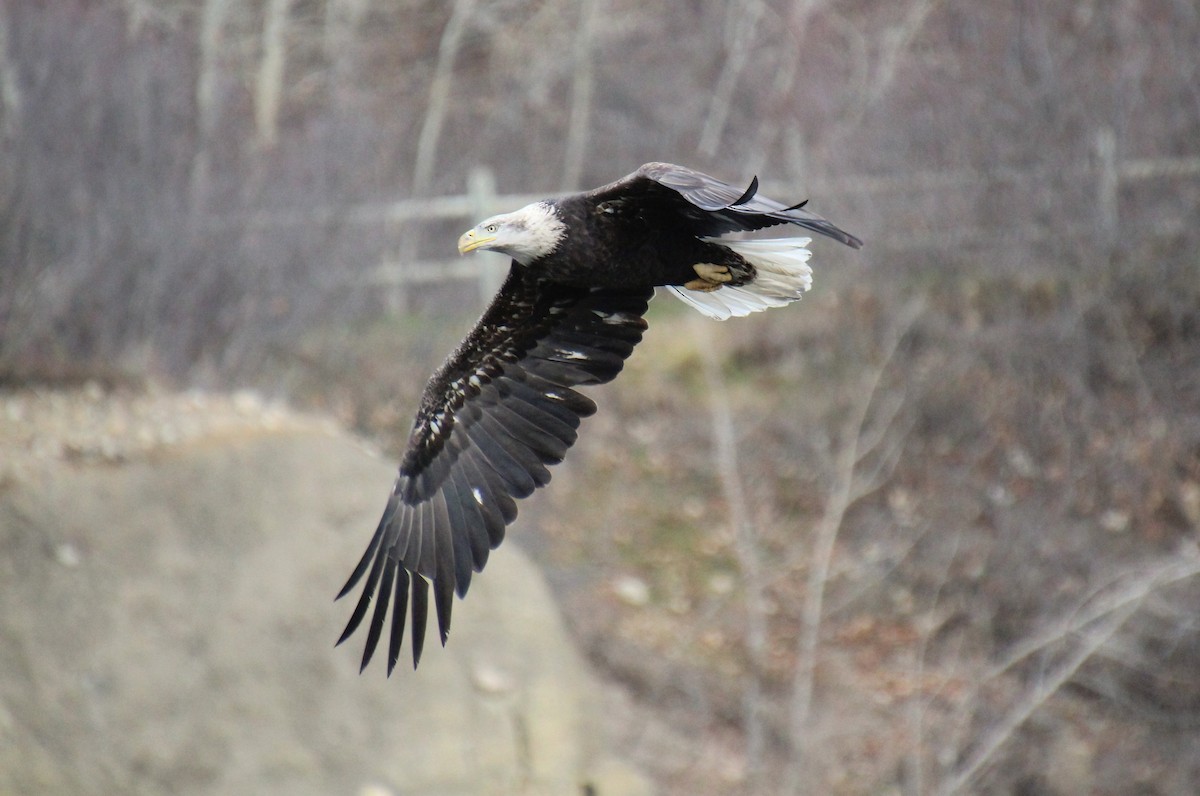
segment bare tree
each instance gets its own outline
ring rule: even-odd
[[[15,136],[21,123],[21,108],[22,100],[15,67],[9,55],[10,24],[7,8],[0,8],[0,136],[7,138]]]
[[[258,140],[261,146],[270,149],[276,144],[278,137],[279,114],[283,96],[287,56],[287,37],[291,0],[268,0],[264,13],[260,58],[255,81],[255,121]]]
[[[205,0],[202,12],[199,36],[199,68],[195,86],[195,99],[197,135],[197,143],[192,158],[189,195],[193,214],[198,214],[206,209],[212,166],[211,150],[214,146],[220,109],[217,88],[220,77],[220,58],[223,46],[222,32],[230,11],[230,0]]]

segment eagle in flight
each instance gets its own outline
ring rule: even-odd
[[[722,320],[795,302],[811,285],[809,237],[729,240],[720,236],[789,223],[859,249],[862,241],[797,204],[790,206],[759,195],[757,177],[745,191],[694,170],[666,163],[647,163],[625,178],[590,191],[541,202],[484,220],[458,239],[460,254],[485,248],[513,258],[506,280],[473,329],[427,383],[393,490],[372,539],[337,598],[365,584],[338,645],[347,639],[371,612],[361,669],[365,669],[377,647],[391,609],[387,673],[395,667],[409,615],[413,666],[418,665],[425,638],[431,589],[441,640],[447,642],[454,592],[462,597],[517,515],[517,502],[550,481],[549,466],[560,462],[576,439],[581,419],[594,413],[597,405],[576,388],[614,380],[648,326],[643,317],[656,286],[662,286],[705,315]]]

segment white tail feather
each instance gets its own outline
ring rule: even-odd
[[[726,247],[740,255],[756,268],[756,278],[751,282],[739,287],[725,286],[710,292],[693,291],[683,287],[669,286],[668,290],[685,302],[705,315],[718,320],[744,316],[773,307],[783,306],[798,299],[812,286],[812,271],[807,263],[812,253],[806,247],[812,238],[788,238],[730,241],[706,239]]]

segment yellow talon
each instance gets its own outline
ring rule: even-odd
[[[723,286],[719,283],[709,281],[705,279],[695,279],[684,284],[683,287],[692,290],[702,292],[712,292]]]
[[[713,283],[723,283],[732,281],[733,277],[728,266],[706,263],[693,264],[693,269],[702,280]]]

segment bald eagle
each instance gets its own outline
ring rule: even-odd
[[[614,380],[647,327],[643,317],[656,286],[662,286],[707,316],[721,320],[783,305],[800,298],[811,284],[809,237],[729,241],[723,235],[789,223],[858,248],[862,241],[815,214],[758,195],[757,177],[745,191],[693,170],[666,163],[648,163],[623,179],[590,191],[542,202],[486,219],[458,239],[460,254],[482,249],[498,251],[513,259],[505,282],[478,322],[426,385],[394,487],[368,548],[337,597],[341,598],[365,578],[364,587],[338,645],[359,627],[374,600],[360,672],[373,656],[391,609],[387,674],[395,667],[409,614],[413,665],[418,665],[426,633],[430,585],[442,643],[447,641],[454,592],[462,597],[517,515],[517,502],[550,481],[548,466],[560,462],[576,438],[581,419],[594,413],[597,405],[575,388]]]

